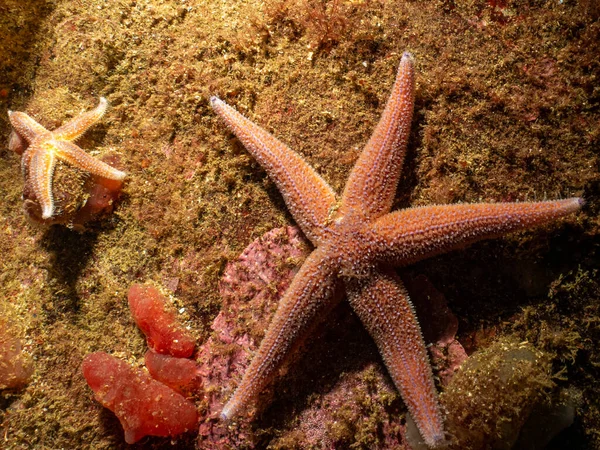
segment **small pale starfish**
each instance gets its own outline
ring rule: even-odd
[[[427,444],[433,448],[445,442],[443,423],[425,344],[407,291],[391,266],[402,266],[485,239],[547,223],[578,210],[583,203],[581,198],[529,203],[493,203],[440,205],[412,208],[390,212],[401,171],[413,113],[415,76],[412,55],[404,52],[391,94],[379,123],[353,169],[340,199],[325,181],[295,152],[216,97],[211,98],[212,107],[276,183],[291,213],[315,248],[306,260],[282,298],[275,315],[258,350],[233,396],[223,408],[222,419],[229,419],[235,415],[260,393],[295,347],[341,298],[334,293],[340,285],[344,286],[351,306],[375,340],[389,373]]]
[[[99,105],[94,109],[76,117],[54,131],[49,131],[25,113],[8,111],[10,122],[16,134],[11,140],[11,145],[16,151],[25,149],[23,154],[21,163],[23,175],[26,183],[30,183],[37,201],[41,207],[41,218],[45,220],[53,217],[55,212],[53,189],[53,177],[57,160],[61,160],[81,170],[103,178],[114,180],[123,180],[127,174],[91,156],[72,142],[78,138],[102,117],[107,108],[108,104],[105,98],[101,97]]]

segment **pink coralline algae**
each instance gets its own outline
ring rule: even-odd
[[[250,244],[238,259],[228,264],[219,286],[223,304],[221,311],[212,324],[214,335],[199,349],[198,358],[204,378],[204,385],[209,404],[209,409],[206,420],[200,425],[199,449],[225,449],[242,443],[246,446],[251,446],[252,439],[249,430],[242,428],[234,435],[227,432],[227,426],[218,418],[226,399],[231,395],[250,361],[252,352],[256,350],[270,319],[276,310],[278,300],[291,281],[298,267],[308,253],[309,245],[297,227],[289,226],[272,230]]]
[[[133,318],[138,326],[146,336],[148,346],[158,353],[187,358],[194,354],[195,340],[187,330],[178,323],[174,313],[168,309],[165,296],[150,284],[134,284],[129,288],[128,299]]]
[[[247,421],[243,418],[234,425],[223,423],[219,418],[222,407],[234,390],[257,348],[274,313],[279,300],[309,250],[309,245],[298,228],[289,226],[272,230],[250,244],[237,260],[230,262],[225,269],[219,288],[223,301],[222,310],[212,323],[213,335],[199,350],[198,355],[209,410],[200,424],[198,449],[225,449],[240,446],[251,448],[257,444]],[[275,448],[288,448],[290,443],[305,448],[338,448],[359,439],[356,433],[372,432],[372,438],[360,438],[371,442],[371,448],[402,448],[404,428],[400,411],[389,403],[398,398],[394,389],[387,381],[382,371],[371,363],[353,372],[342,375],[329,390],[315,398],[299,412],[292,428],[281,433],[272,443]],[[453,345],[461,346],[454,338],[458,322],[448,308],[442,295],[434,289],[425,277],[416,277],[416,289],[414,301],[420,314],[422,305],[429,311],[424,320],[432,322],[432,332],[427,331],[426,340],[436,342],[433,348],[442,353],[435,361],[446,370],[448,380],[465,356],[464,351],[457,356],[450,353]],[[338,333],[347,337],[347,326],[360,327],[357,320],[346,311],[337,311],[329,322],[342,322]],[[421,295],[418,289],[428,287]]]
[[[129,364],[103,352],[98,352],[87,355],[84,359],[82,366],[83,375],[95,394],[95,398],[105,407],[114,412],[124,429],[126,443],[133,444],[147,435],[156,436],[175,436],[195,429],[198,419],[195,404],[163,384],[153,379],[142,370],[133,368]]]

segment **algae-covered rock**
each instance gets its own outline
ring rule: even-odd
[[[0,389],[19,389],[26,385],[33,371],[33,367],[29,357],[23,350],[23,345],[14,328],[6,319],[0,317]]]
[[[451,443],[450,448],[473,449],[511,449],[518,438],[521,428],[527,420],[532,410],[554,386],[551,376],[551,360],[548,355],[538,350],[531,343],[507,339],[503,339],[482,350],[475,353],[464,363],[440,397],[442,403],[447,412],[446,427]]]

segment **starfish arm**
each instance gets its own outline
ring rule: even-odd
[[[100,177],[115,180],[124,180],[126,173],[116,169],[105,163],[95,158],[88,154],[76,145],[67,141],[55,141],[51,141],[54,146],[57,157],[80,169]]]
[[[462,204],[428,206],[402,210],[385,215],[374,222],[370,228],[373,235],[369,237],[371,248],[377,259],[404,265],[471,244],[480,240],[496,237],[512,232],[548,223],[579,210],[583,203],[582,198],[570,198],[563,200],[538,202]]]
[[[409,53],[405,52],[401,60],[397,74],[396,80],[382,116],[369,141],[361,154],[352,171],[343,194],[340,213],[344,214],[348,211],[353,210],[365,215],[366,218],[376,218],[390,211],[395,194],[403,162],[412,119],[413,110],[415,81],[413,59]]]
[[[350,304],[376,342],[392,380],[398,389],[411,415],[418,427],[427,445],[434,447],[444,442],[443,423],[429,360],[419,324],[407,292],[398,276],[391,271],[376,271],[371,277],[359,279],[353,278],[345,281]]]
[[[18,135],[23,138],[29,143],[33,142],[33,140],[40,136],[46,135],[50,135],[50,132],[28,115],[26,113],[9,111],[9,120],[13,128]]]
[[[52,188],[52,182],[56,161],[55,156],[53,152],[44,151],[39,148],[30,148],[31,154],[28,167],[29,175],[36,198],[42,209],[42,218],[47,219],[53,216],[54,212],[54,200]]]
[[[285,359],[305,338],[319,321],[324,316],[342,299],[334,293],[337,281],[331,260],[327,259],[325,251],[317,248],[307,259],[295,277],[283,297],[264,337],[259,348],[232,397],[224,407],[221,414],[223,420],[229,419],[238,414],[251,400],[255,399],[265,386],[270,382]]]
[[[306,236],[317,246],[322,240],[330,212],[335,204],[336,198],[335,194],[331,188],[314,170],[303,158],[269,133],[246,118],[224,102],[216,97],[211,97],[211,105],[215,111],[255,158],[263,167],[276,184],[281,193],[290,212]]]
[[[53,131],[54,139],[61,140],[72,141],[78,138],[97,122],[99,121],[106,111],[108,106],[107,100],[102,96],[100,99],[99,105],[94,109],[81,114],[57,129]]]

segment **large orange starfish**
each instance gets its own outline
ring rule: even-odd
[[[259,394],[297,344],[340,299],[334,292],[340,284],[344,285],[350,304],[374,339],[393,380],[427,444],[434,447],[444,443],[444,428],[425,344],[407,291],[391,266],[402,266],[488,238],[546,223],[578,210],[583,202],[580,198],[532,203],[495,203],[440,205],[412,208],[390,212],[402,166],[412,118],[414,98],[414,69],[411,55],[404,52],[391,94],[379,123],[353,169],[340,199],[326,182],[295,152],[216,97],[211,98],[212,107],[276,183],[291,213],[315,248],[305,262],[282,298],[276,313],[258,350],[234,394],[222,411],[223,419],[231,418]]]
[[[62,160],[75,167],[84,171],[103,178],[114,180],[123,180],[127,174],[89,155],[73,142],[78,138],[103,116],[108,106],[107,100],[101,97],[99,104],[96,108],[80,115],[53,131],[49,131],[27,114],[22,112],[8,111],[10,121],[15,133],[11,137],[9,147],[18,153],[23,152],[21,165],[26,184],[31,185],[36,200],[41,208],[41,216],[43,220],[51,219],[55,213],[53,189],[53,177],[57,160]]]

